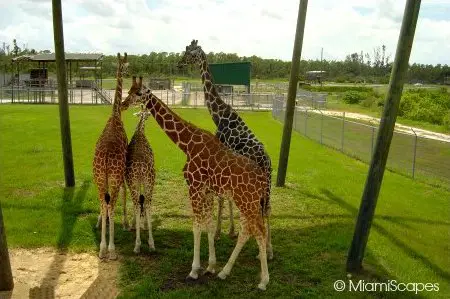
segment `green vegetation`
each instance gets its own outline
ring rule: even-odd
[[[338,279],[346,280],[345,263],[367,170],[367,165],[294,133],[291,146],[286,188],[273,188],[272,205],[272,233],[275,257],[269,264],[270,280],[266,293],[256,291],[259,269],[256,241],[250,240],[241,253],[229,278],[225,281],[212,277],[201,276],[198,282],[191,283],[184,280],[190,269],[193,253],[192,221],[186,185],[181,172],[185,157],[150,117],[147,123],[146,133],[155,153],[157,176],[154,197],[154,237],[157,250],[150,254],[145,246],[147,235],[143,235],[143,253],[136,257],[133,252],[134,233],[122,232],[120,224],[121,208],[117,208],[116,225],[116,247],[121,256],[120,285],[122,298],[239,298],[317,297],[324,298],[360,298],[362,293],[350,292],[335,293],[332,283]],[[53,105],[0,105],[0,112],[0,180],[1,198],[9,247],[29,247],[52,246],[58,248],[97,254],[100,234],[95,225],[99,207],[91,167],[95,143],[110,113],[110,106],[70,106],[70,113],[77,187],[72,189],[64,189],[58,114],[58,107]],[[394,173],[386,172],[366,253],[365,271],[352,280],[363,279],[367,282],[384,282],[394,279],[400,282],[439,282],[440,292],[421,292],[420,296],[426,298],[447,298],[450,291],[448,232],[450,225],[448,217],[450,192],[442,188],[436,188]],[[268,113],[241,112],[242,117],[266,145],[276,171],[282,128]],[[213,132],[213,124],[206,110],[200,109],[175,110],[184,118]],[[235,243],[226,236],[226,225],[223,236],[216,244],[219,269],[223,266],[231,253]],[[366,292],[363,296],[367,298],[410,298],[413,294],[406,292]],[[126,130],[130,138],[138,120],[129,111],[123,114]],[[202,266],[207,264],[206,237],[203,233],[201,254]]]
[[[444,133],[450,132],[450,92],[445,88],[422,88],[418,89],[409,87],[404,90],[399,107],[398,122],[407,125],[413,125],[421,128]],[[380,117],[385,99],[385,90],[378,88],[368,92],[352,90],[344,92],[337,92],[331,93],[328,97],[327,109],[338,110],[367,114],[376,117]]]
[[[444,120],[447,124],[448,115],[450,112],[450,93],[448,93],[446,89],[443,88],[439,90],[427,90],[423,89],[407,90],[402,96],[400,104],[399,115],[408,119],[422,121],[439,125],[444,125]],[[446,128],[450,129],[450,127]]]
[[[300,67],[302,81],[306,71],[322,70],[327,72],[325,80],[340,83],[375,83],[388,84],[392,64],[387,48],[383,45],[373,49],[373,53],[354,52],[346,56],[343,61],[327,60],[301,60]],[[180,69],[176,66],[183,53],[151,52],[140,55],[129,55],[130,73],[142,75],[146,77],[166,77],[175,78],[179,77],[192,78],[198,78],[199,70],[195,67]],[[210,52],[206,55],[209,63],[219,63],[249,61],[252,65],[252,79],[266,79],[271,80],[278,78],[285,80],[289,77],[292,62],[275,59],[269,59],[256,56],[240,56],[236,53]],[[413,63],[409,68],[406,81],[413,83],[417,82],[439,84],[444,83],[444,78],[450,75],[450,67],[446,65],[426,65]],[[29,54],[49,53],[49,50],[21,49],[14,40],[12,45],[5,44],[0,50],[0,66],[10,71],[11,66],[10,62],[12,57]],[[104,77],[111,77],[115,75],[117,59],[115,54],[105,56],[102,63],[102,72]],[[23,61],[20,66],[23,71],[36,66]],[[49,72],[55,73],[55,66],[52,62],[48,67]],[[23,40],[18,44],[27,44]],[[74,69],[75,76],[79,70]]]
[[[360,92],[373,92],[373,88],[369,86],[359,86],[337,85],[321,85],[323,86],[315,85],[304,85],[300,88],[314,92],[326,92],[330,93],[343,92],[351,91]]]

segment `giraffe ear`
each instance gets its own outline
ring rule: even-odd
[[[120,53],[117,53],[117,57],[120,61]]]
[[[126,62],[127,62],[127,52],[124,52],[124,56],[123,61]]]

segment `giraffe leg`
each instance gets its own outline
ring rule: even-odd
[[[99,217],[101,220],[101,241],[100,245],[99,258],[101,258],[102,259],[106,257],[106,252],[107,248],[106,243],[106,226],[107,226],[106,222],[107,210],[107,206],[105,202],[101,201],[101,213]]]
[[[250,236],[247,224],[247,220],[241,216],[241,230],[239,233],[237,243],[227,263],[222,270],[218,275],[219,278],[224,279],[229,275],[234,264],[240,252],[245,244],[248,240]]]
[[[258,236],[257,235],[256,239],[259,249],[259,253],[261,265],[261,280],[259,284],[258,283],[258,288],[262,290],[266,290],[266,287],[269,281],[269,275],[267,262],[266,247],[266,239],[262,234]]]
[[[135,253],[139,253],[140,251],[141,242],[140,233],[140,208],[139,197],[140,187],[138,183],[133,183],[132,181],[129,185],[130,193],[133,204],[134,210],[133,217],[132,226],[136,231],[136,235],[134,251]]]
[[[126,187],[125,183],[124,183],[121,188],[122,197],[123,203],[123,229],[124,231],[128,231],[130,230],[129,225],[127,211],[126,194]]]
[[[147,225],[149,236],[148,243],[150,251],[151,250],[155,250],[154,239],[153,240],[152,227],[152,216],[151,212],[152,202],[152,196],[153,190],[152,186],[148,186],[150,187],[146,187],[146,201],[145,210],[144,223],[148,224]],[[147,221],[145,222],[145,217]]]
[[[197,279],[198,277],[198,272],[200,268],[200,247],[201,233],[201,229],[199,224],[195,222],[195,218],[194,221],[193,227],[194,245],[194,254],[191,272],[189,273],[188,277],[192,278],[193,279]]]
[[[217,221],[217,225],[215,235],[215,239],[218,240],[220,239],[221,232],[222,216],[223,212],[224,198],[221,196],[219,196],[218,200],[218,204]]]
[[[134,251],[137,255],[140,251],[141,243],[140,233],[141,213],[141,208],[139,203],[134,205],[134,211],[136,222],[136,237]]]
[[[215,230],[213,218],[213,206],[214,204],[213,193],[210,192],[204,197],[207,202],[206,207],[207,207],[205,211],[206,215],[207,222],[206,224],[208,236],[208,249],[209,251],[208,266],[205,272],[215,274],[216,261],[215,244],[214,245],[215,239]]]
[[[267,229],[267,234],[266,238],[267,242],[266,248],[267,252],[267,258],[268,260],[272,260],[273,258],[273,251],[271,239],[271,232],[270,227],[269,216],[266,217]]]
[[[204,186],[196,186],[190,185],[189,191],[194,217],[193,229],[194,241],[194,256],[192,265],[192,269],[188,277],[195,279],[198,279],[198,272],[200,268],[200,244],[202,228],[206,225],[208,229],[209,257],[209,265],[208,269],[211,270],[215,267],[216,261],[214,242],[214,224],[212,219],[213,209],[213,200],[212,193],[206,190]]]
[[[230,198],[228,201],[229,205],[230,223],[229,236],[230,238],[234,238],[236,237],[234,221],[233,208],[233,202]]]
[[[108,247],[109,257],[110,260],[114,260],[117,259],[117,255],[115,250],[114,237],[114,214],[115,206],[118,196],[119,191],[118,188],[110,188],[112,189],[111,194],[111,198],[110,202],[108,206],[109,226],[109,243]]]

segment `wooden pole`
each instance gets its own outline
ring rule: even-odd
[[[74,169],[72,152],[71,137],[70,122],[68,104],[68,94],[66,72],[66,64],[64,48],[64,43],[63,28],[62,15],[61,0],[52,0],[54,36],[55,51],[56,67],[58,83],[58,95],[59,105],[60,125],[62,145],[65,178],[66,187],[73,187],[75,184]]]
[[[281,187],[285,185],[285,181],[288,162],[293,121],[295,106],[295,101],[297,90],[300,63],[303,40],[307,8],[308,0],[300,0],[294,44],[293,51],[289,86],[287,99],[283,133],[280,151],[279,162],[276,186]]]
[[[347,271],[359,271],[362,267],[362,262],[367,242],[382,181],[393,133],[406,74],[420,8],[421,0],[407,0],[406,4],[393,67],[390,80],[388,93],[386,97],[385,105],[380,125],[375,148],[365,185],[353,238],[349,252],[347,262]]]
[[[10,262],[6,239],[6,235],[3,220],[2,209],[0,204],[0,291],[11,291],[14,287],[12,272]]]

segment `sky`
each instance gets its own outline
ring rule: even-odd
[[[241,56],[255,55],[265,58],[291,60],[299,4],[298,0],[96,0],[62,0],[63,17],[66,52],[115,54],[119,52],[131,54],[144,54],[152,52],[182,52],[192,39],[197,39],[205,52],[215,52],[236,53]],[[303,44],[302,59],[319,59],[323,47],[323,58],[329,60],[342,60],[350,53],[365,51],[373,55],[374,48],[386,45],[387,51],[394,60],[396,47],[406,0],[309,0]],[[14,38],[18,41],[18,45],[39,50],[54,50],[51,0],[0,0],[0,43],[11,43]],[[423,0],[416,29],[416,33],[409,63],[436,64],[450,64],[450,0]]]

